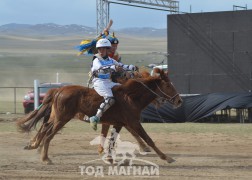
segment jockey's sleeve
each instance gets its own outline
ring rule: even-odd
[[[133,65],[124,65],[123,63],[119,62],[118,63],[119,67],[120,66],[125,70],[130,70],[130,71],[134,69],[136,67]]]
[[[130,70],[131,71],[136,69],[136,67],[135,66],[131,64],[132,65],[126,65],[120,62],[118,62],[115,60],[113,60],[113,62],[116,66],[120,66],[125,70]]]
[[[123,63],[119,62],[118,63],[115,59],[114,61],[115,65],[120,66],[125,70],[130,70],[130,71],[135,69],[135,66],[133,65],[124,65]]]

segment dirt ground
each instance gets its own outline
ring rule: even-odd
[[[136,154],[137,157],[154,163],[159,166],[159,176],[135,176],[132,174],[118,176],[105,174],[111,166],[101,161],[95,161],[88,163],[88,166],[101,166],[105,169],[103,179],[128,179],[137,178],[146,179],[197,180],[214,180],[218,179],[225,180],[248,180],[252,179],[252,139],[251,134],[247,135],[238,136],[230,134],[230,135],[219,133],[205,132],[166,132],[160,129],[160,132],[156,131],[149,131],[148,133],[160,149],[168,155],[174,158],[176,162],[169,164],[162,160],[153,152],[143,155]],[[94,179],[101,178],[101,176],[97,177],[85,174],[81,175],[81,170],[79,166],[87,166],[86,162],[101,158],[97,153],[97,146],[92,146],[88,143],[100,133],[98,132],[93,132],[90,127],[82,122],[75,120],[69,124],[70,125],[54,137],[49,150],[49,156],[54,164],[50,165],[43,164],[40,160],[40,156],[36,150],[24,150],[23,148],[35,133],[27,134],[20,134],[15,127],[15,116],[0,115],[0,179]],[[126,140],[131,142],[135,142],[128,132],[124,131],[121,134],[121,139]],[[138,162],[133,162],[133,166],[144,167]]]

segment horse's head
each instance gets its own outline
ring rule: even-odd
[[[183,102],[179,94],[170,80],[168,76],[168,72],[164,72],[163,70],[156,68],[154,70],[153,76],[157,78],[161,79],[161,81],[158,81],[156,90],[155,91],[158,95],[157,102],[161,104],[163,104],[167,102],[169,102],[175,106],[173,107],[177,107],[181,106],[182,102]]]

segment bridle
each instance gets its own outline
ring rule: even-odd
[[[175,102],[174,103],[175,99],[179,94],[180,93],[176,93],[174,96],[170,96],[163,92],[157,84],[156,82],[157,87],[162,94],[167,97],[168,97],[168,101],[172,103],[173,105]],[[174,87],[172,83],[170,83],[173,87]],[[162,98],[163,98],[163,97],[162,96]]]
[[[176,93],[174,96],[170,96],[166,94],[166,93],[162,91],[160,87],[159,87],[157,83],[155,83],[158,89],[163,95],[167,97],[167,98],[161,96],[151,89],[146,85],[142,82],[137,80],[138,79],[132,79],[140,83],[141,84],[147,89],[155,95],[156,95],[158,99],[157,101],[162,102],[163,98],[164,99],[168,101],[173,104],[175,103],[175,99],[179,94],[180,93]],[[173,85],[171,82],[170,84],[173,86]]]

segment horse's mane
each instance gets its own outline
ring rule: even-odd
[[[141,78],[145,78],[150,76],[150,73],[148,71],[144,69],[145,70],[141,70],[139,73]]]

